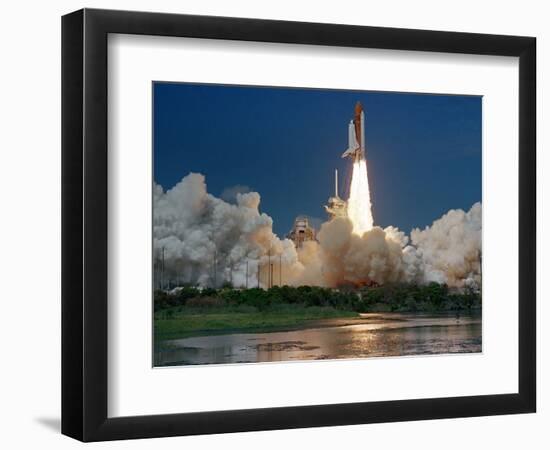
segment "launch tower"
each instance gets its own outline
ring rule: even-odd
[[[335,170],[335,194],[328,199],[328,205],[325,205],[325,209],[328,215],[330,220],[336,217],[347,217],[347,205],[346,201],[340,198],[338,194],[338,172],[339,171]]]
[[[299,216],[295,219],[294,224],[292,229],[287,236],[287,238],[293,241],[296,247],[296,248],[300,248],[305,241],[312,241],[316,240],[316,232],[314,228],[309,225],[309,221],[307,217]]]

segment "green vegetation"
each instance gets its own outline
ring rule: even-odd
[[[155,336],[161,340],[179,338],[211,332],[219,331],[246,330],[250,331],[282,328],[289,329],[298,327],[309,321],[336,318],[349,318],[358,317],[358,313],[338,310],[330,307],[305,307],[301,305],[275,305],[261,311],[253,307],[211,307],[207,308],[185,307],[175,307],[155,313]]]
[[[276,286],[266,290],[257,288],[247,289],[234,289],[230,287],[225,287],[217,290],[210,288],[200,289],[193,287],[183,287],[172,294],[156,290],[154,298],[156,311],[175,306],[207,307],[236,306],[247,306],[257,308],[258,311],[264,311],[275,305],[331,306],[337,309],[357,310],[356,305],[359,298],[356,292],[343,292],[332,289],[306,286],[294,287],[285,286],[281,287]]]
[[[361,289],[360,294],[361,299],[358,311],[365,312],[433,312],[469,310],[481,308],[481,294],[473,289],[467,289],[462,292],[452,291],[444,284],[432,283],[425,285],[405,284],[401,283]]]
[[[433,283],[426,285],[390,284],[374,287],[332,289],[308,286],[292,287],[286,286],[280,287],[276,286],[267,290],[255,288],[249,289],[233,289],[230,285],[220,289],[188,287],[181,288],[171,293],[160,291],[154,292],[155,328],[155,337],[160,340],[172,339],[210,332],[238,330],[265,330],[271,328],[292,328],[316,321],[335,318],[357,318],[359,312],[426,312],[455,311],[477,309],[481,308],[481,297],[479,293],[469,290],[462,292],[451,292],[446,285]]]

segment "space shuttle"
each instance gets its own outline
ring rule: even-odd
[[[357,101],[355,108],[354,118],[350,121],[348,131],[348,147],[342,155],[342,158],[351,157],[355,163],[365,158],[365,143],[364,120],[364,112],[361,103]]]

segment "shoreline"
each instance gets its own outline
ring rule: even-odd
[[[293,324],[280,324],[237,327],[228,327],[208,328],[192,330],[179,330],[168,333],[157,333],[158,322],[171,319],[155,319],[155,329],[154,340],[155,348],[161,347],[170,341],[195,337],[236,334],[245,334],[287,332],[309,329],[315,329],[333,327],[341,327],[357,325],[375,325],[387,322],[406,322],[407,318],[398,316],[414,315],[415,318],[428,317],[455,317],[458,311],[448,310],[441,311],[395,311],[391,312],[381,311],[358,313],[353,317],[304,318]],[[474,317],[481,316],[481,308],[470,309],[472,310],[460,311],[457,317]],[[227,313],[228,317],[233,313]]]

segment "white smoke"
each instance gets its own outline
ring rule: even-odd
[[[291,240],[278,238],[272,231],[273,220],[267,215],[259,212],[260,196],[257,192],[235,193],[235,204],[226,202],[207,193],[204,175],[191,173],[166,193],[160,185],[154,185],[153,207],[154,211],[153,230],[156,287],[187,283],[212,286],[230,282],[235,286],[266,287],[270,284],[311,285],[334,287],[344,284],[362,285],[371,283],[406,282],[422,283],[435,281],[459,288],[480,285],[481,223],[481,204],[477,203],[467,212],[453,209],[424,230],[413,229],[410,244],[408,236],[394,227],[374,227],[361,236],[354,233],[352,222],[346,218],[336,218],[321,225],[316,241],[305,242],[297,251]]]
[[[155,262],[155,287],[165,286],[169,283],[181,284],[188,283],[210,286],[231,282],[235,286],[256,286],[258,282],[258,269],[260,269],[260,285],[266,285],[270,258],[289,267],[289,272],[293,265],[297,263],[297,255],[293,243],[288,240],[280,240],[272,231],[272,220],[268,215],[259,213],[260,195],[254,192],[236,193],[236,204],[230,204],[207,193],[204,175],[192,173],[185,177],[171,189],[165,192],[160,185],[155,184],[153,194],[153,246]]]
[[[468,212],[461,210],[451,210],[423,230],[415,229],[411,232],[412,244],[417,248],[423,263],[424,281],[434,281],[461,288],[467,286],[479,287],[481,283],[482,208],[480,202],[474,204]]]
[[[326,286],[338,286],[343,284],[360,285],[375,283],[380,284],[391,282],[421,282],[420,263],[414,249],[407,245],[408,238],[405,234],[394,227],[383,228],[375,226],[361,236],[354,233],[352,222],[346,218],[338,217],[323,224],[318,234],[318,242],[310,242],[308,246],[303,246],[298,252],[298,257],[304,268],[304,272],[296,275],[295,284],[306,284],[306,282]]]

